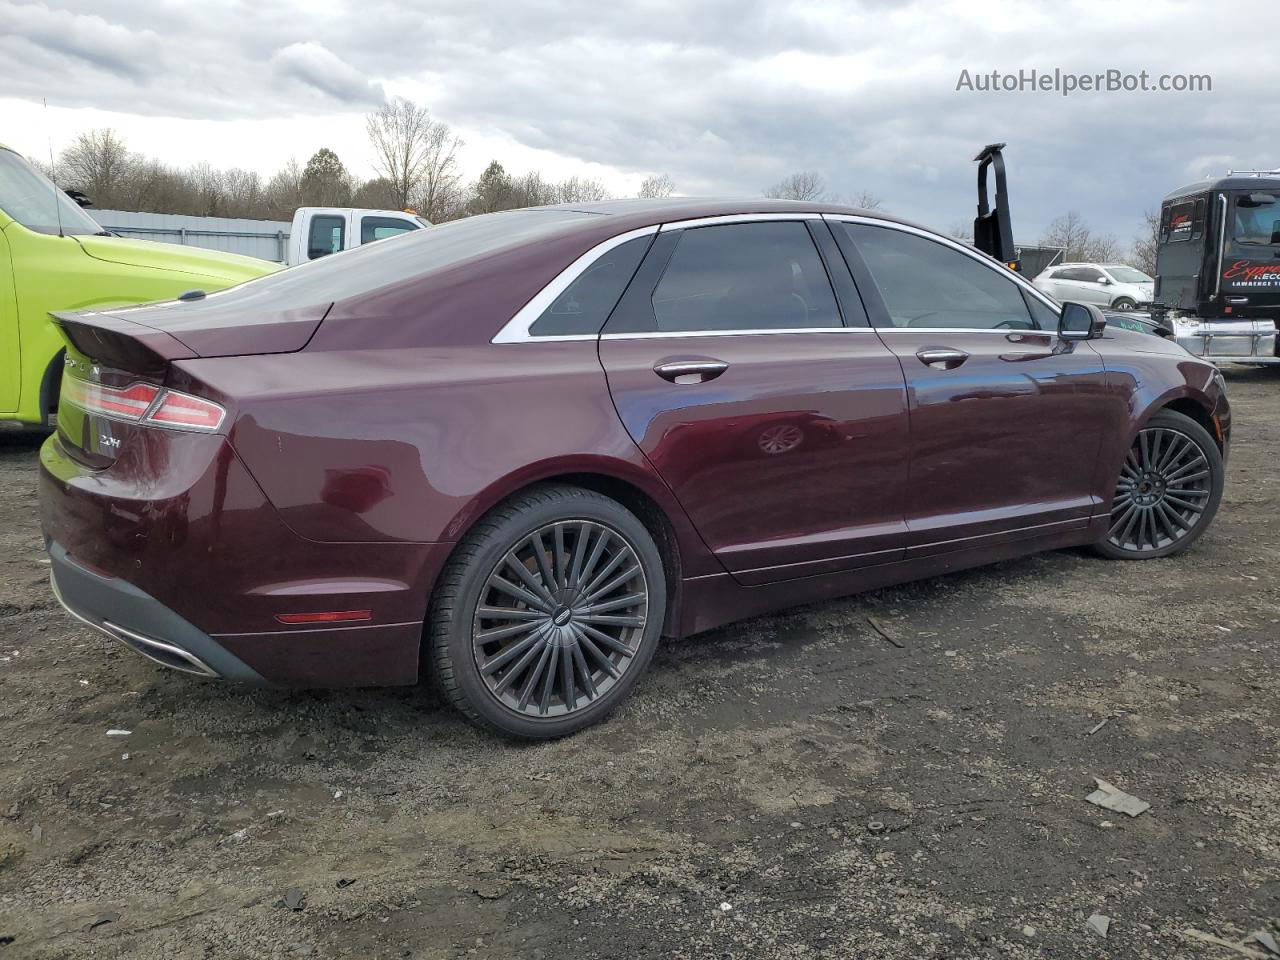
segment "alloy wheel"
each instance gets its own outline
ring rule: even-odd
[[[1148,553],[1163,549],[1187,537],[1200,521],[1210,500],[1213,476],[1208,459],[1195,440],[1181,431],[1165,427],[1150,427],[1140,431],[1122,466],[1112,507],[1108,541],[1115,547],[1130,553]]]
[[[504,555],[486,579],[473,620],[472,647],[479,673],[490,693],[507,708],[528,717],[560,717],[586,709],[608,692],[631,666],[639,647],[648,614],[648,586],[636,549],[616,529],[592,520],[574,519],[545,524],[523,538]]]

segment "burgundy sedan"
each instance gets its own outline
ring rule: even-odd
[[[160,663],[189,673],[255,683],[314,686],[413,684],[428,673],[470,721],[520,737],[557,737],[600,720],[633,689],[663,635],[679,638],[754,614],[1055,548],[1090,544],[1108,558],[1163,557],[1189,546],[1208,526],[1220,501],[1231,420],[1220,374],[1172,342],[1107,326],[1095,307],[1059,306],[999,264],[948,238],[880,214],[800,202],[662,200],[520,210],[451,222],[180,302],[57,317],[68,344],[57,431],[41,449],[41,507],[56,591],[71,613]]]

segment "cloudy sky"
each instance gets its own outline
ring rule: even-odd
[[[1144,211],[1177,184],[1230,167],[1280,167],[1280,72],[1274,4],[1250,0],[1219,6],[1190,2],[932,2],[928,0],[699,0],[604,3],[599,0],[257,0],[250,2],[163,0],[0,0],[0,140],[31,156],[48,156],[85,128],[114,126],[134,149],[181,166],[201,160],[271,173],[292,155],[303,161],[320,146],[330,146],[358,175],[373,175],[362,115],[392,95],[423,102],[465,140],[464,166],[472,178],[495,156],[511,171],[600,177],[619,195],[632,194],[646,173],[668,173],[684,195],[753,195],[795,169],[817,169],[840,196],[869,191],[893,211],[944,230],[973,217],[973,154],[986,141],[1008,140],[1015,238],[1031,242],[1053,217],[1071,208],[1128,244]],[[1077,73],[1209,74],[1212,92],[986,92],[956,89],[961,75],[1055,70]]]

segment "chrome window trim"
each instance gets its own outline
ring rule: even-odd
[[[598,335],[551,335],[539,337],[531,334],[530,329],[533,324],[564,290],[580,276],[600,257],[611,250],[631,240],[656,234],[659,230],[659,225],[651,225],[620,234],[598,244],[580,256],[548,283],[491,338],[490,343],[507,343],[587,339],[592,340],[597,339]]]
[[[704,337],[749,336],[791,334],[874,334],[876,329],[869,327],[853,327],[841,326],[835,327],[782,328],[769,328],[721,330],[675,331],[649,331],[603,334],[598,338],[604,340],[665,339]]]
[[[1055,313],[1061,314],[1061,306],[1037,289],[1031,282],[984,254],[959,242],[923,229],[891,221],[848,214],[824,214],[823,219],[830,221],[850,222],[890,229],[922,237],[962,253],[991,270],[1010,280],[1035,297]],[[931,332],[990,332],[1007,333],[1012,332],[1007,328],[980,328],[916,327],[910,328],[886,327],[877,329],[900,330],[911,330]],[[1057,332],[1034,328],[1031,332],[1052,333]]]
[[[658,230],[664,232],[708,226],[738,223],[817,220],[822,219],[823,214],[816,212],[728,214],[678,221],[664,222]]]

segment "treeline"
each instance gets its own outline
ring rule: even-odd
[[[181,169],[130,150],[125,140],[112,129],[99,129],[80,134],[58,157],[50,174],[60,187],[82,193],[95,208],[131,211],[278,220],[288,220],[299,206],[348,206],[388,209],[413,209],[434,222],[524,206],[608,199],[611,191],[598,179],[576,176],[556,181],[538,172],[510,173],[497,161],[492,161],[476,181],[467,183],[456,159],[463,142],[445,124],[432,118],[425,107],[397,98],[366,117],[366,130],[375,158],[376,176],[365,181],[351,172],[332,148],[322,147],[303,165],[292,159],[269,178],[242,168],[218,169],[206,163]],[[644,181],[639,196],[668,197],[675,189],[667,175],[653,175]]]

